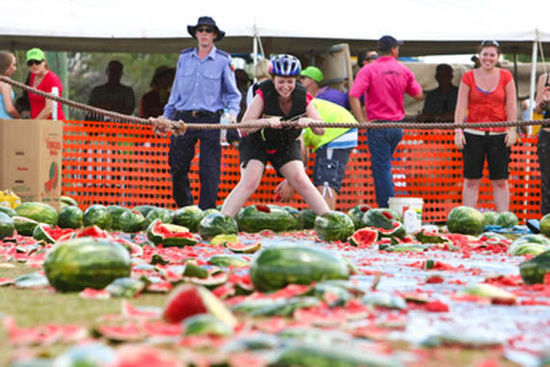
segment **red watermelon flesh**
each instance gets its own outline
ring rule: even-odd
[[[204,303],[197,287],[185,285],[174,291],[166,303],[163,313],[164,320],[170,323],[176,323],[180,322],[186,318],[198,314],[207,313],[208,310]]]
[[[354,233],[350,238],[350,244],[351,244],[360,248],[367,248],[375,244],[378,238],[378,231],[370,228],[363,228],[354,232]]]

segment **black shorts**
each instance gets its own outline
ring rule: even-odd
[[[506,134],[492,135],[477,135],[466,132],[464,134],[466,140],[466,144],[463,150],[463,170],[464,178],[469,179],[481,179],[485,158],[488,162],[489,172],[489,176],[491,180],[495,180],[508,179],[509,175],[508,167],[509,163],[511,149],[505,145],[505,138]]]
[[[295,160],[302,161],[301,144],[299,140],[292,141],[280,146],[275,149],[268,149],[264,143],[253,134],[243,138],[239,144],[239,158],[241,167],[245,168],[250,160],[257,160],[266,165],[269,161],[276,171],[278,175],[282,177],[280,173],[280,168],[287,163]]]
[[[345,171],[352,148],[342,149],[330,149],[325,146],[319,148],[316,153],[314,168],[314,186],[321,186],[325,184],[325,182],[337,192],[339,193],[342,185],[342,182],[345,176]],[[328,159],[327,154],[331,150],[333,155]]]

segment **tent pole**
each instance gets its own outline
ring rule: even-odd
[[[529,120],[532,120],[533,118],[534,101],[535,95],[536,78],[537,62],[538,40],[538,32],[536,32],[536,38],[533,43],[532,54],[531,66],[532,64],[531,71],[530,81],[529,102]]]

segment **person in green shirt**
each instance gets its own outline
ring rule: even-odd
[[[302,151],[304,162],[308,162],[308,148],[316,153],[313,174],[313,180],[315,185],[331,210],[335,209],[337,198],[341,188],[350,154],[353,148],[357,146],[357,128],[325,128],[325,135],[314,135],[310,128],[306,128],[300,138],[302,145]],[[312,101],[324,122],[342,123],[347,122],[357,122],[353,115],[346,109],[334,103],[317,98]],[[283,202],[289,202],[296,192],[286,179],[275,188],[275,198]]]

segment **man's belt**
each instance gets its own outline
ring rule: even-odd
[[[185,115],[191,116],[196,118],[203,117],[216,117],[221,116],[222,110],[214,112],[213,112],[206,110],[185,110],[183,111],[178,111],[178,113]]]

